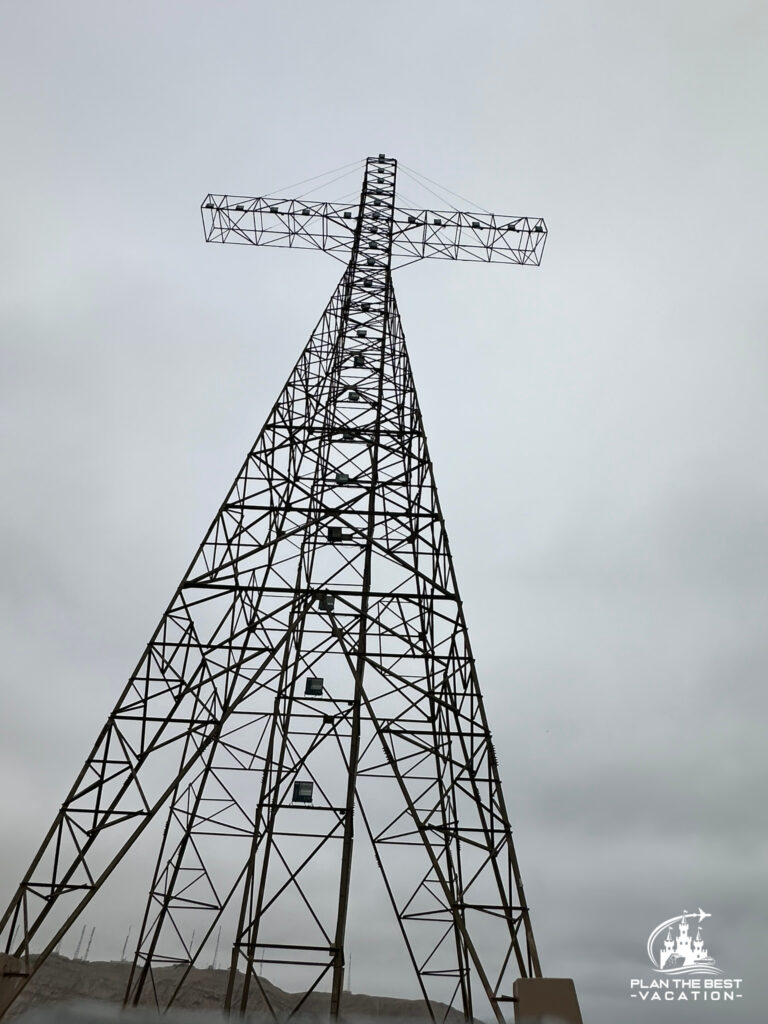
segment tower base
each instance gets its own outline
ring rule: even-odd
[[[582,1018],[573,981],[567,978],[519,978],[514,982],[513,991],[515,1002],[515,1024],[583,1024]]]

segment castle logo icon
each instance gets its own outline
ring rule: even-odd
[[[712,916],[699,907],[698,913],[690,913],[684,910],[682,914],[660,923],[650,934],[647,945],[647,952],[657,974],[667,975],[719,975],[723,972],[715,966],[716,962],[705,947],[701,925],[704,919]],[[691,938],[691,927],[688,920],[693,918],[693,925],[696,929],[695,937]],[[666,933],[662,940],[662,933]]]

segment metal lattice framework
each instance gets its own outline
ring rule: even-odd
[[[1,1016],[152,820],[163,812],[166,819],[125,1000],[171,1006],[222,921],[233,933],[226,1008],[273,1007],[263,978],[289,969],[297,1013],[308,994],[330,989],[330,1013],[338,1017],[342,1003],[346,930],[355,832],[366,833],[430,1017],[444,1019],[438,1000],[472,1020],[479,998],[501,1021],[513,978],[541,975],[488,722],[481,697],[392,282],[392,265],[430,256],[539,264],[547,231],[541,220],[395,209],[396,161],[382,157],[368,159],[359,206],[208,196],[202,205],[207,240],[320,248],[346,261],[347,269],[0,924],[5,952],[0,1004]],[[157,986],[157,970],[175,965],[172,989]],[[226,860],[216,855],[224,843],[239,854]]]

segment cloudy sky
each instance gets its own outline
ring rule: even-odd
[[[588,1024],[764,1019],[768,837],[764,810],[768,555],[766,235],[768,8],[756,0],[401,2],[46,2],[27,0],[0,13],[0,102],[3,130],[0,307],[1,468],[0,899],[9,898],[339,276],[340,266],[320,253],[204,246],[197,206],[207,191],[274,195],[281,186],[383,151],[494,212],[545,216],[551,233],[541,269],[428,263],[402,270],[396,285],[482,682],[489,707],[544,971],[574,977]],[[709,912],[707,944],[727,976],[744,978],[744,999],[729,1007],[642,1007],[628,997],[630,978],[649,974],[644,942],[657,922],[701,905]],[[398,995],[382,924],[379,948],[360,940],[353,957],[354,989]],[[140,901],[119,892],[98,925],[92,956],[117,957]],[[324,193],[329,199],[356,186],[347,178]]]

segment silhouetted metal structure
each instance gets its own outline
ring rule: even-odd
[[[546,236],[543,220],[396,208],[396,160],[368,158],[359,205],[208,195],[202,209],[207,241],[320,248],[348,264],[338,286],[1,922],[6,954],[0,1015],[156,815],[165,810],[166,820],[125,1001],[171,1004],[223,920],[230,923],[233,947],[225,1006],[240,1011],[271,1000],[261,978],[290,969],[291,990],[311,993],[330,983],[330,1014],[340,1013],[355,826],[366,834],[429,1013],[436,1020],[438,998],[472,1019],[479,993],[500,1021],[515,978],[541,974],[486,713],[477,678],[392,283],[392,267],[427,257],[539,264]],[[175,964],[174,989],[160,997],[155,974]],[[233,862],[218,856],[223,844],[239,851]]]

